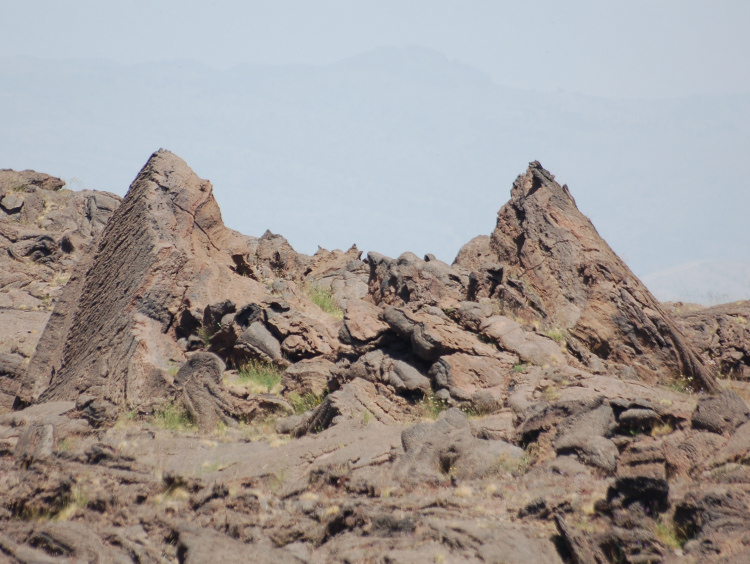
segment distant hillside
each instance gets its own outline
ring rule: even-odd
[[[716,260],[708,260],[688,263],[653,273],[641,278],[655,296],[662,301],[679,301],[699,303],[706,305],[713,305],[727,302],[750,299],[750,262],[736,262]]]
[[[705,258],[750,261],[750,246],[739,247],[735,242],[750,239],[746,210],[750,208],[750,190],[743,164],[750,141],[750,96],[738,96],[655,101],[598,99],[565,92],[539,93],[508,88],[494,83],[487,75],[431,50],[413,47],[381,49],[325,66],[241,66],[223,72],[187,61],[130,66],[103,61],[45,61],[30,59],[0,59],[0,168],[31,168],[77,181],[72,185],[124,194],[136,171],[159,146],[177,152],[213,183],[228,226],[258,236],[268,228],[287,237],[296,249],[311,254],[318,246],[347,249],[350,244],[394,256],[408,250],[420,256],[430,252],[450,263],[463,243],[494,228],[497,210],[507,201],[514,177],[535,158],[569,185],[579,207],[637,275]]]

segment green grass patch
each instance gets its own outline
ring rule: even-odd
[[[520,363],[522,364],[517,364],[512,367],[512,371],[515,373],[521,373],[525,371],[527,369],[528,365],[524,363]]]
[[[692,377],[686,377],[680,374],[680,375],[673,378],[673,379],[663,383],[666,388],[672,391],[679,393],[691,394],[695,392],[694,382]]]
[[[200,327],[197,332],[198,337],[202,340],[205,347],[210,347],[210,339],[212,335],[211,331],[206,327]]]
[[[153,423],[162,428],[173,431],[192,431],[196,429],[196,425],[189,413],[183,406],[175,403],[168,403],[155,410],[153,418]]]
[[[311,393],[300,395],[296,393],[290,393],[287,398],[287,399],[294,410],[296,414],[302,414],[318,406],[323,400],[327,394],[318,395]]]
[[[344,314],[342,310],[335,301],[332,291],[328,289],[312,284],[306,287],[306,293],[312,302],[316,305],[323,311],[328,314],[337,319],[343,319]]]
[[[558,343],[562,343],[566,341],[567,337],[567,331],[558,329],[552,329],[543,332],[543,334],[550,338]]]
[[[424,395],[418,405],[421,409],[423,416],[432,419],[437,419],[440,413],[446,410],[449,406],[445,401],[439,398],[431,391],[430,391]]]
[[[515,477],[521,476],[525,474],[531,469],[538,458],[539,454],[539,446],[535,443],[531,443],[524,448],[524,453],[519,457],[501,456],[498,461],[498,469],[502,470],[509,473]]]
[[[251,360],[238,368],[238,375],[241,382],[245,384],[252,384],[261,390],[261,393],[277,393],[281,385],[282,373],[279,368],[272,364],[261,360]]]
[[[676,527],[672,522],[665,521],[660,518],[655,522],[654,532],[655,536],[665,545],[672,550],[681,549],[687,540],[683,532]]]

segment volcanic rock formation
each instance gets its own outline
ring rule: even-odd
[[[715,392],[718,388],[712,373],[704,364],[673,321],[647,289],[601,238],[592,224],[577,208],[567,186],[560,186],[538,162],[532,162],[526,172],[516,180],[511,191],[511,200],[499,211],[497,225],[489,244],[497,262],[502,265],[503,280],[519,294],[523,305],[550,330],[565,332],[568,346],[589,368],[599,371],[603,361],[608,361],[609,370],[616,369],[626,378],[630,373],[650,383],[678,378],[693,382],[697,388]]]
[[[61,179],[32,171],[0,170],[0,328],[0,408],[10,408],[17,393],[21,375],[25,372],[28,359],[32,356],[52,310],[76,264],[87,253],[92,241],[102,230],[121,199],[113,194],[88,190],[73,192],[63,188],[65,184]]]
[[[181,159],[166,151],[159,151],[151,157],[132,185],[125,199],[102,234],[95,251],[80,263],[67,286],[44,333],[19,392],[20,402],[74,400],[81,394],[91,395],[128,408],[167,399],[166,389],[170,383],[170,367],[185,362],[184,352],[177,346],[176,319],[182,310],[202,310],[210,304],[224,300],[250,299],[263,293],[256,281],[235,274],[230,255],[248,250],[248,243],[242,236],[225,228],[209,182],[200,180]]]
[[[257,239],[225,228],[210,185],[172,153],[154,153],[122,201],[100,193],[66,193],[54,177],[0,170],[0,229],[6,240],[0,315],[15,325],[0,334],[14,349],[0,357],[0,558],[15,562],[427,562],[746,562],[750,540],[750,422],[746,303],[698,310],[680,304],[660,305],[580,214],[567,188],[535,162],[517,179],[492,236],[478,236],[462,248],[453,265],[407,252],[394,259],[371,251],[363,261],[358,248],[298,254],[282,236],[267,232]],[[23,300],[75,266],[69,282],[48,301],[54,312],[25,310]],[[28,329],[48,322],[38,345]],[[65,233],[49,228],[68,217]],[[713,379],[713,370],[732,378]]]

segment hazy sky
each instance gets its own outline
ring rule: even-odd
[[[0,52],[5,56],[23,55],[44,58],[102,58],[124,63],[188,59],[223,68],[240,63],[288,64],[293,63],[326,64],[383,45],[430,47],[488,73],[499,84],[536,90],[563,90],[607,97],[671,97],[684,95],[750,92],[749,56],[750,52],[750,2],[742,0],[712,2],[684,0],[503,1],[389,0],[194,1],[22,0],[3,0],[0,22]]]
[[[298,1],[0,1],[0,167],[30,168],[78,181],[77,186],[123,193],[151,153],[161,146],[177,153],[201,176],[212,181],[227,225],[254,236],[269,228],[287,237],[296,249],[311,254],[318,246],[346,248],[350,243],[395,256],[407,250],[451,260],[462,243],[493,228],[497,209],[507,200],[513,179],[536,158],[572,190],[579,206],[615,250],[662,295],[676,291],[693,296],[715,290],[718,272],[726,282],[719,294],[750,298],[750,186],[745,168],[750,145],[750,1],[694,2],[689,0],[565,1]]]

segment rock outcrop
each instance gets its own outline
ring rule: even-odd
[[[462,248],[453,265],[405,252],[395,260],[371,251],[364,260],[358,248],[298,254],[284,237],[267,231],[257,239],[225,228],[210,185],[172,153],[154,153],[122,201],[100,193],[67,193],[52,176],[0,171],[0,233],[6,239],[0,300],[28,296],[53,273],[73,273],[48,302],[55,310],[0,309],[0,391],[0,558],[15,562],[200,562],[208,560],[275,562],[745,562],[750,541],[750,416],[744,303],[692,311],[658,304],[579,212],[569,192],[536,162],[517,180],[492,236],[478,236]],[[713,368],[732,378],[713,379]]]
[[[665,379],[682,378],[707,391],[716,391],[718,387],[711,371],[703,362],[673,320],[646,288],[598,234],[591,222],[579,211],[567,187],[561,185],[536,161],[514,182],[510,200],[498,213],[497,226],[492,235],[490,245],[498,263],[504,265],[503,279],[524,297],[531,314],[550,330],[567,332],[568,346],[588,365],[597,371],[603,361],[618,365],[624,377],[628,372],[652,384]]]
[[[252,301],[264,293],[258,281],[238,275],[233,269],[232,254],[243,251],[247,244],[243,237],[224,226],[209,183],[198,178],[181,159],[166,151],[159,151],[149,159],[103,232],[95,250],[80,263],[67,286],[46,328],[18,395],[20,403],[74,399],[80,394],[91,394],[129,409],[167,398],[171,378],[169,369],[186,361],[184,353],[178,346],[175,331],[181,311],[202,310],[211,304],[225,300]]]
[[[666,305],[685,335],[687,335],[698,351],[706,364],[714,365],[721,376],[750,383],[750,301],[742,301],[705,308],[691,304],[674,303]]]
[[[0,328],[0,396],[0,408],[9,409],[13,404],[20,381],[53,309],[76,265],[88,252],[93,240],[98,236],[122,199],[113,194],[89,190],[74,192],[63,188],[65,184],[61,179],[45,174],[29,171],[0,170]]]

